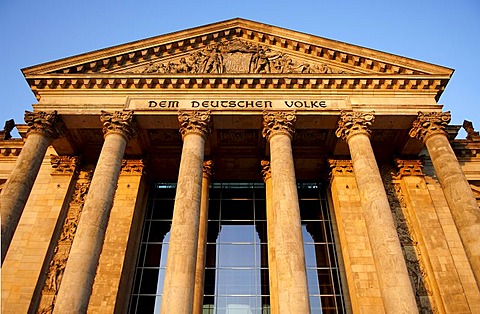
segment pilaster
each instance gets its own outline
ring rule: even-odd
[[[345,266],[346,279],[352,308],[353,312],[364,313],[372,312],[379,313],[385,312],[373,255],[363,212],[360,196],[355,179],[352,162],[351,160],[343,160],[329,159],[328,161],[331,168],[330,189],[332,194],[333,210],[337,224],[340,244],[342,249],[343,262]]]
[[[273,194],[271,176],[271,172],[270,161],[266,160],[261,160],[261,172],[263,180],[265,184],[266,192],[266,208],[267,230],[268,259],[269,271],[270,304],[272,314],[273,313],[279,313],[278,304],[278,284],[277,275],[275,241],[275,219],[273,203]]]
[[[58,229],[57,225],[62,223],[66,211],[68,207],[68,198],[74,183],[74,176],[78,163],[78,158],[67,156],[54,156],[55,165],[65,169],[69,169],[73,171],[57,172],[52,166],[50,157],[44,158],[19,223],[11,242],[11,248],[8,252],[2,266],[2,313],[25,313],[35,309],[43,286],[36,288],[38,282],[43,282],[46,276],[51,279],[49,286],[49,291],[56,291],[63,270],[61,261],[48,266],[58,235]],[[50,275],[56,267],[55,276]],[[53,154],[53,148],[48,151]]]
[[[132,246],[142,225],[139,219],[140,213],[143,209],[146,192],[144,178],[146,166],[143,159],[123,159],[114,199],[105,234],[105,238],[98,264],[91,295],[88,306],[88,311],[98,313],[112,313],[128,307],[129,298],[125,291],[130,290],[128,277],[132,267],[136,262],[133,257],[137,248]]]
[[[371,126],[375,118],[374,113],[346,112],[342,111],[336,132],[337,136],[347,141],[351,157],[356,181],[359,192],[367,229],[377,272],[381,292],[386,312],[417,313],[417,307],[412,289],[405,262],[391,212],[390,207],[370,141]]]
[[[203,314],[203,309],[204,283],[205,273],[206,249],[208,226],[209,191],[211,178],[214,173],[213,169],[214,167],[214,160],[206,160],[203,164],[202,187],[202,191],[200,208],[199,227],[198,237],[197,256],[195,275],[195,286],[194,290],[193,313],[196,314]]]
[[[425,113],[419,112],[417,119],[413,123],[413,125],[409,135],[418,139],[425,143],[446,199],[451,211],[456,226],[466,252],[478,285],[480,281],[480,236],[480,211],[478,205],[468,182],[450,145],[445,128],[450,121],[451,117],[449,112],[441,113],[437,112]]]

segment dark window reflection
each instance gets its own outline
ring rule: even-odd
[[[270,310],[267,234],[265,191],[264,185],[259,183],[215,183],[210,187],[209,220],[207,234],[207,242],[203,314],[230,313],[269,314]],[[300,212],[301,216],[311,313],[344,313],[344,303],[330,216],[324,189],[320,184],[300,183],[298,189]],[[169,238],[175,193],[175,184],[156,184],[149,197],[142,234],[129,309],[129,313],[158,313],[160,309]]]

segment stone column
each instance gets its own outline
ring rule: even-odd
[[[376,268],[383,301],[387,313],[414,313],[418,312],[416,303],[403,254],[387,197],[378,167],[370,141],[370,127],[374,120],[374,113],[348,112],[342,112],[339,121],[339,126],[336,132],[336,136],[347,141],[349,148],[364,215]]]
[[[178,178],[168,253],[165,278],[163,292],[161,313],[191,314],[193,308],[193,302],[199,223],[202,183],[202,170],[204,159],[204,153],[206,137],[210,130],[210,116],[209,112],[192,111],[194,112],[179,112],[180,132],[183,138],[183,146]]]
[[[61,134],[59,119],[56,111],[50,112],[33,112],[25,111],[24,119],[29,128],[26,140],[13,169],[1,193],[1,260],[2,264],[16,228],[36,178],[46,151],[51,142]]]
[[[54,309],[54,313],[82,313],[86,312],[101,251],[111,208],[113,204],[113,200],[127,142],[136,135],[132,112],[122,112],[108,113],[102,111],[101,119],[103,123],[104,143],[93,175],[88,194],[86,197],[82,213],[68,259]]]
[[[418,139],[424,142],[428,151],[454,220],[477,282],[480,286],[480,213],[478,205],[468,182],[450,145],[445,128],[451,120],[450,112],[440,113],[437,112],[425,113],[420,112],[417,117],[410,132],[410,136]]]
[[[203,309],[204,283],[205,267],[206,249],[207,239],[208,219],[209,197],[210,178],[213,174],[213,167],[214,165],[213,160],[206,160],[203,164],[202,190],[200,208],[198,239],[196,266],[195,277],[194,299],[193,314],[203,314]]]
[[[267,230],[268,257],[269,273],[269,281],[270,301],[271,313],[278,313],[278,290],[276,266],[275,241],[274,233],[275,219],[273,208],[273,196],[271,175],[270,162],[266,160],[261,160],[262,171],[261,171],[266,190],[266,208]]]
[[[263,135],[270,144],[271,159],[270,164],[271,170],[273,209],[275,219],[274,234],[276,259],[275,266],[277,275],[278,291],[278,307],[279,313],[309,313],[310,309],[304,251],[297,189],[291,143],[296,117],[294,112],[268,112],[264,113],[263,128]]]

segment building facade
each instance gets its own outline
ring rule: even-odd
[[[2,313],[440,313],[480,313],[480,137],[471,123],[465,120],[466,140],[454,139],[461,126],[450,125],[450,112],[443,112],[438,100],[454,71],[449,68],[242,19],[234,19],[100,50],[27,68],[22,72],[39,102],[25,113],[25,124],[16,124],[21,139],[9,138],[9,127],[3,131],[0,160],[2,240]]]

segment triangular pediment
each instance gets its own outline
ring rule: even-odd
[[[384,75],[451,75],[453,71],[447,68],[374,50],[242,19],[234,19],[104,49],[23,69],[25,76],[65,74],[142,74],[146,75],[159,74],[265,74],[271,73],[294,74],[334,74],[345,75],[349,74]]]

